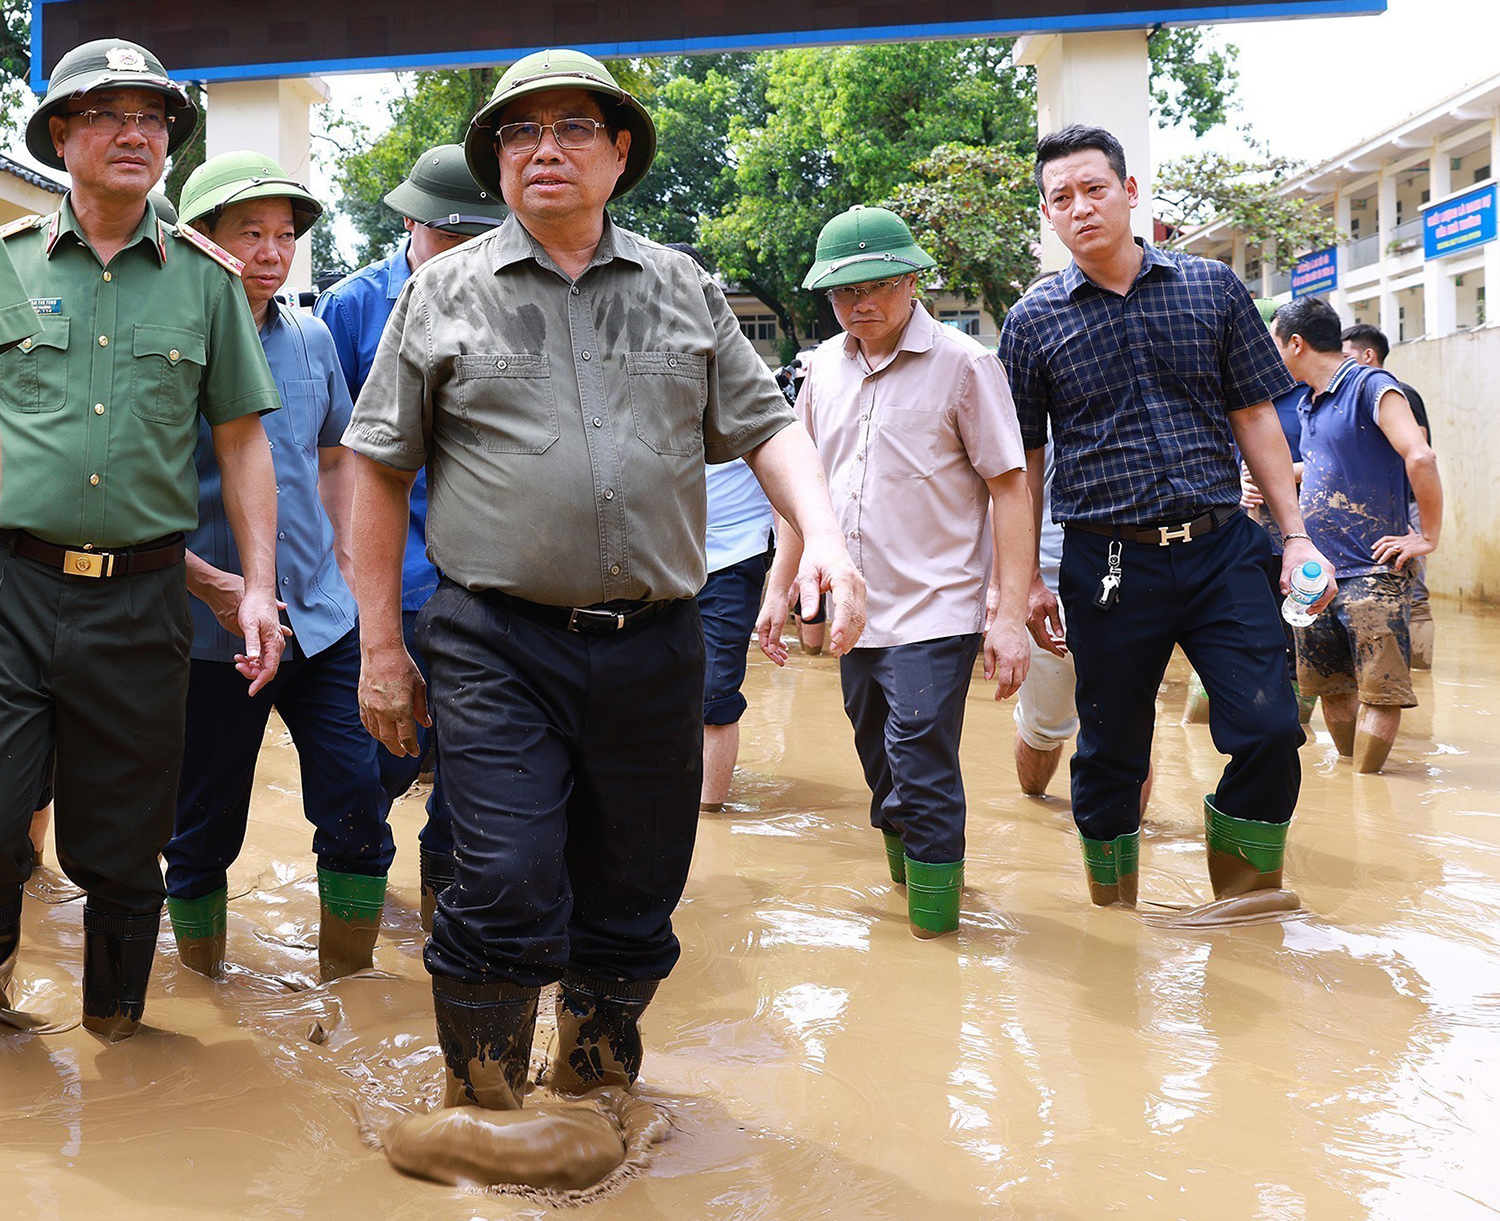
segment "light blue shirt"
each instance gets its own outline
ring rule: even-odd
[[[356,603],[336,565],[333,528],[318,494],[319,448],[339,446],[353,408],[330,334],[319,320],[272,302],[270,317],[259,335],[284,408],[260,417],[270,445],[277,484],[276,590],[301,652],[311,657],[339,640],[356,626]],[[220,476],[207,423],[201,420],[195,460],[199,481],[198,527],[186,537],[189,550],[214,567],[237,573],[243,571],[222,500]],[[193,658],[228,663],[245,648],[243,640],[221,627],[206,604],[195,598],[191,600],[194,623]]]
[[[351,397],[357,398],[370,371],[382,335],[399,295],[412,274],[408,260],[410,239],[406,237],[392,255],[362,268],[330,287],[317,298],[314,311],[330,330]],[[403,611],[420,610],[437,586],[437,573],[426,552],[427,485],[425,467],[417,471],[411,490],[408,535],[403,562]]]
[[[707,512],[706,547],[706,571],[712,573],[766,553],[773,522],[773,511],[757,479],[742,458],[727,463],[706,466]]]

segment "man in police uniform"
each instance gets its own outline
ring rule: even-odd
[[[497,226],[504,219],[504,205],[473,181],[460,144],[443,144],[424,151],[401,182],[383,197],[384,204],[402,217],[408,236],[389,257],[370,264],[335,284],[318,297],[314,311],[331,331],[351,396],[358,396],[369,373],[386,324],[405,283],[427,260]],[[437,573],[426,552],[427,483],[425,469],[417,472],[410,492],[408,534],[404,559],[401,603],[404,643],[426,681],[427,663],[415,640],[416,617],[437,586]],[[453,880],[452,834],[440,775],[434,767],[434,784],[427,801],[428,816],[420,836],[421,919],[425,930],[430,931],[436,897]],[[401,797],[416,779],[429,752],[430,728],[417,726],[417,753],[408,756],[378,749],[382,783],[391,801]]]
[[[494,232],[431,260],[402,292],[345,440],[357,453],[355,540],[363,662],[361,697],[366,726],[392,751],[413,753],[426,705],[424,686],[401,641],[400,579],[409,486],[418,467],[429,467],[428,545],[443,578],[419,622],[454,833],[456,880],[440,896],[426,954],[451,1103],[514,1109],[522,1101],[540,986],[561,980],[552,1088],[569,1093],[634,1082],[642,1058],[638,1019],[680,953],[669,919],[684,886],[696,828],[702,761],[703,639],[693,596],[705,579],[704,463],[743,457],[806,543],[798,588],[807,611],[832,587],[834,651],[851,648],[863,624],[863,586],[839,534],[812,445],[711,279],[688,257],[614,227],[604,205],[643,177],[656,146],[652,120],[595,59],[574,51],[542,51],[512,65],[471,125],[465,147],[475,180],[508,203],[512,215]]]
[[[170,833],[181,752],[191,624],[185,585],[183,535],[197,520],[193,455],[200,413],[209,422],[246,578],[237,624],[246,643],[237,663],[254,693],[274,675],[282,649],[274,595],[275,494],[270,455],[258,415],[280,405],[232,259],[204,238],[162,224],[147,199],[170,153],[193,133],[197,110],[149,51],[118,39],[83,44],[63,57],[26,132],[28,149],[40,162],[69,171],[73,185],[54,216],[17,222],[3,238],[44,328],[0,359],[0,423],[6,468],[0,490],[0,962],[11,958],[19,937],[22,885],[32,862],[27,830],[50,749],[56,751],[55,831],[60,866],[86,892],[83,1025],[109,1040],[133,1034],[141,1017],[164,897],[157,857]]]

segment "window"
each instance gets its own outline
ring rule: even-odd
[[[779,334],[779,328],[776,316],[770,314],[742,315],[740,321],[740,328],[743,334],[753,342],[776,342]]]
[[[970,336],[977,338],[981,332],[981,312],[976,309],[950,309],[938,311],[938,319],[940,323],[953,327]]]

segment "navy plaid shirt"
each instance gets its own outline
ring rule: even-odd
[[[1146,525],[1190,520],[1214,507],[1238,504],[1241,489],[1227,413],[1262,403],[1294,386],[1247,289],[1227,265],[1187,254],[1169,255],[1142,241],[1144,260],[1136,279],[1123,298],[1094,284],[1074,264],[1025,295],[1006,316],[998,343],[1028,450],[1044,447],[1050,427],[1057,455],[1051,507],[1055,521]]]

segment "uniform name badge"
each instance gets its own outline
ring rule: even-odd
[[[59,298],[31,298],[30,303],[35,313],[39,316],[60,316],[63,312],[63,300]]]

